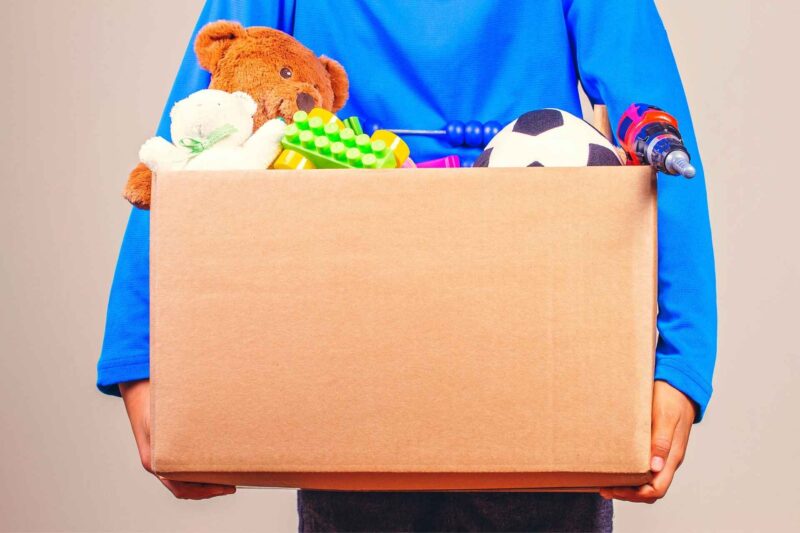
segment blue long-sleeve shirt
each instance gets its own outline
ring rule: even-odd
[[[709,401],[716,350],[716,305],[714,264],[704,174],[684,92],[665,29],[652,0],[536,0],[520,2],[483,0],[408,0],[390,3],[361,0],[207,0],[194,33],[206,23],[220,19],[236,20],[247,26],[270,26],[291,34],[317,53],[329,55],[343,64],[351,80],[350,100],[340,116],[358,115],[375,118],[385,127],[435,129],[452,120],[509,121],[531,108],[554,107],[581,115],[577,86],[580,81],[592,102],[607,104],[611,117],[620,117],[627,105],[638,101],[658,105],[675,115],[698,172],[694,180],[658,175],[658,332],[655,378],[669,382],[696,403],[700,420]],[[118,394],[117,383],[149,376],[149,212],[133,209],[124,237],[110,295],[104,343],[98,366],[98,388],[107,393]],[[208,85],[210,75],[200,68],[189,44],[156,134],[169,139],[169,110],[173,103]],[[407,137],[414,158],[419,161],[453,152],[473,160],[480,150],[453,147],[433,138]]]

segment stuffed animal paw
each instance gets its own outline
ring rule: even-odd
[[[139,159],[153,171],[162,170],[173,170],[183,168],[188,161],[186,151],[182,150],[171,143],[160,137],[153,137],[145,142],[139,150]]]

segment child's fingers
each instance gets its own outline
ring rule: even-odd
[[[650,484],[653,488],[653,491],[647,493],[647,497],[652,496],[658,498],[665,496],[674,478],[676,472],[683,462],[687,446],[692,421],[681,418],[676,426],[673,436],[669,455],[662,470],[656,474]]]
[[[665,496],[674,478],[675,473],[681,464],[685,455],[686,448],[691,427],[691,421],[685,421],[681,419],[675,427],[672,440],[669,446],[670,452],[661,471],[657,472],[650,483],[637,487],[617,487],[601,490],[600,495],[607,499],[612,498],[632,502],[652,504]]]
[[[180,499],[199,500],[235,493],[237,488],[233,486],[198,483],[193,483],[169,480],[163,478],[159,478],[164,485],[172,492],[175,497]]]
[[[658,499],[651,495],[654,489],[651,485],[645,485],[640,487],[617,487],[601,491],[601,495],[608,499],[614,499],[639,503],[653,503]]]
[[[660,472],[664,467],[670,452],[673,441],[675,429],[680,419],[680,411],[674,409],[664,408],[664,406],[654,403],[652,420],[651,443],[651,463],[650,468],[655,473]]]
[[[669,460],[661,472],[657,473],[650,483],[637,487],[617,487],[605,491],[611,498],[633,502],[648,503],[653,503],[664,496],[668,490],[674,476],[675,468],[675,464],[673,460]]]

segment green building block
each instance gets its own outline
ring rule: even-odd
[[[345,127],[348,127],[353,130],[356,135],[364,133],[358,117],[357,116],[353,116],[344,120]]]
[[[349,169],[366,168],[397,168],[395,157],[383,140],[371,140],[367,134],[356,134],[349,126],[342,129],[335,123],[324,124],[320,117],[309,117],[305,111],[297,111],[293,117],[293,123],[286,128],[282,143],[283,148],[296,151],[313,163],[317,169],[345,168]]]

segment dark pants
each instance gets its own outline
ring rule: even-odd
[[[582,493],[425,492],[343,492],[302,490],[298,492],[299,531],[304,532],[378,532],[401,531],[429,532],[440,531],[551,531],[610,532],[612,528],[613,504],[596,494]]]

